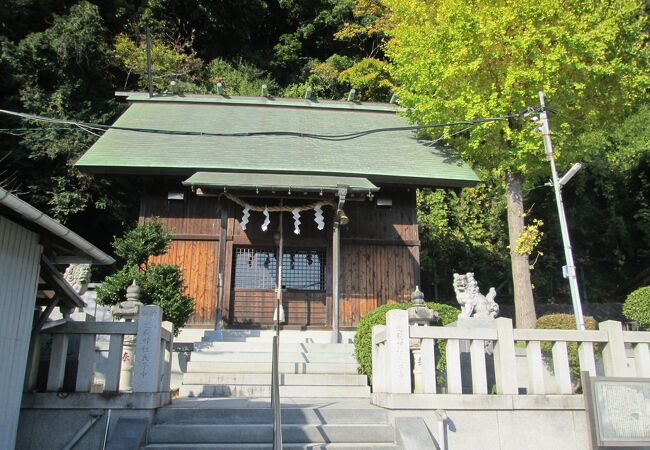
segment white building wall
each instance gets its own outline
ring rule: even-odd
[[[0,396],[2,403],[0,410],[0,449],[14,449],[28,354],[34,307],[39,277],[39,265],[42,248],[39,242],[39,235],[28,230],[0,215]]]

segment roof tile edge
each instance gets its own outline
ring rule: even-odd
[[[124,98],[129,102],[174,103],[205,104],[218,104],[227,105],[250,106],[293,107],[301,108],[332,109],[373,112],[394,113],[405,110],[396,104],[367,102],[359,102],[340,100],[322,100],[295,98],[265,97],[255,97],[190,94],[184,95],[162,94],[155,94],[150,98],[148,93],[138,92],[125,92],[117,91],[114,96]]]

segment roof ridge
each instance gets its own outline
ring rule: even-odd
[[[154,94],[151,98],[147,92],[125,92],[117,91],[114,96],[124,98],[129,102],[136,103],[150,102],[155,103],[188,103],[199,104],[203,103],[212,104],[247,106],[286,107],[325,109],[354,110],[370,112],[395,113],[404,110],[399,105],[388,103],[335,100],[327,100],[296,98],[274,97],[270,96],[264,97],[234,96],[210,94]]]

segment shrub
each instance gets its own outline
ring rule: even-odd
[[[387,311],[395,309],[401,309],[405,310],[413,306],[411,303],[400,303],[396,304],[387,304],[379,307],[365,315],[360,321],[357,327],[354,342],[356,359],[359,366],[359,373],[367,375],[371,380],[372,374],[372,327],[376,325],[385,325]],[[457,320],[460,311],[452,306],[444,304],[432,302],[427,302],[426,306],[438,312],[440,320],[438,324],[443,326],[448,324]],[[437,344],[442,357],[438,358],[438,370],[443,370],[445,362],[444,354],[446,342],[442,341]]]
[[[550,314],[541,317],[536,321],[535,329],[545,329],[576,330],[575,316],[571,314]],[[574,342],[569,342],[567,346],[570,369],[573,382],[577,384],[580,379],[580,371],[578,351],[578,343]],[[552,342],[542,342],[541,347],[543,355],[547,358],[552,358]],[[593,317],[585,316],[585,328],[588,330],[597,330],[597,324]]]
[[[623,315],[630,320],[638,322],[640,328],[647,330],[650,330],[650,286],[642,287],[634,291],[628,295],[623,306]]]
[[[106,277],[101,285],[97,290],[97,303],[104,305],[114,305],[126,300],[126,289],[135,280],[137,285],[141,288],[141,303],[146,304],[154,304],[160,307],[163,313],[163,320],[172,322],[174,326],[174,333],[177,334],[181,327],[186,323],[194,308],[194,301],[188,296],[183,294],[185,288],[181,272],[177,265],[157,264],[148,264],[149,256],[163,255],[169,247],[171,239],[171,233],[165,229],[159,219],[154,219],[126,233],[123,237],[115,239],[113,245],[115,252],[120,258],[123,266],[112,275]]]

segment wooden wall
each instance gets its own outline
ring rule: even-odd
[[[157,215],[174,233],[174,240],[169,253],[153,260],[178,264],[183,270],[188,294],[195,298],[197,306],[188,326],[210,326],[214,325],[217,296],[217,279],[221,260],[224,276],[224,317],[234,324],[268,325],[272,322],[274,295],[271,291],[232,290],[232,261],[235,248],[239,246],[275,246],[274,235],[278,228],[277,213],[271,213],[271,224],[266,232],[261,231],[262,213],[252,213],[246,230],[241,230],[242,207],[224,200],[224,208],[216,197],[199,197],[186,190],[184,201],[167,201],[167,193],[170,187],[153,187],[142,197],[141,220]],[[341,228],[340,321],[342,327],[354,327],[362,316],[381,304],[408,301],[415,285],[419,283],[419,242],[415,204],[415,190],[395,189],[384,187],[376,197],[392,198],[393,207],[381,208],[366,199],[348,199],[344,209],[351,222]],[[284,213],[285,248],[324,249],[327,257],[326,292],[286,292],[284,306],[289,326],[327,326],[331,325],[332,251],[332,208],[325,207],[325,230],[317,230],[313,210],[301,214],[300,236],[293,233],[293,221],[290,213]],[[260,199],[249,196],[246,201],[256,205],[278,205],[279,198]],[[283,201],[285,205],[304,204],[320,199],[294,196]]]
[[[219,268],[218,254],[219,250],[218,241],[210,240],[173,240],[169,250],[165,255],[150,258],[151,263],[176,264],[181,268],[186,288],[186,293],[195,299],[195,308],[188,325],[203,326],[209,327],[215,325],[216,315],[216,297]]]
[[[392,198],[392,207],[377,207],[374,202],[348,202],[344,208],[351,221],[341,229],[340,307],[340,324],[344,327],[354,327],[365,314],[383,304],[409,301],[411,293],[419,282],[419,242],[414,190],[395,189],[383,188],[375,197]]]
[[[185,192],[185,200],[167,200],[168,189],[150,189],[142,196],[140,215],[140,221],[156,216],[160,218],[164,225],[173,232],[173,239],[169,250],[165,255],[151,258],[151,262],[158,263],[177,264],[181,269],[186,287],[186,294],[191,296],[195,301],[195,311],[188,321],[188,326],[211,327],[215,325],[219,266],[219,249],[221,208],[217,199],[208,197],[198,197],[190,192]],[[173,190],[179,190],[174,185]]]

